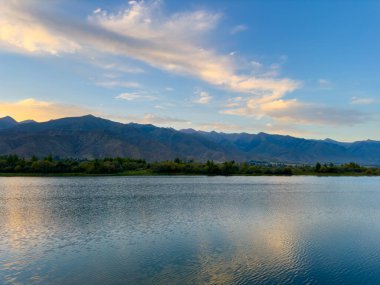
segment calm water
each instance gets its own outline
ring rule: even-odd
[[[352,177],[321,178],[315,177],[111,177],[107,178],[0,178],[0,284],[279,284],[380,284],[380,178]]]

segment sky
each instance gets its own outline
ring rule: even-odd
[[[262,132],[318,139],[330,138],[342,141],[350,141],[370,139],[380,140],[380,1],[270,1],[222,1],[184,1],[164,0],[160,1],[38,0],[0,0],[0,116],[11,116],[19,121],[30,119],[42,121],[64,117],[91,114],[116,121],[143,123],[166,127],[233,133],[238,132],[256,133]]]

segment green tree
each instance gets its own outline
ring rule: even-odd
[[[315,170],[316,172],[320,172],[322,166],[321,166],[320,162],[317,162],[315,166]]]

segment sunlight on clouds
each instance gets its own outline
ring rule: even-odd
[[[211,30],[215,27],[220,18],[221,14],[212,14],[202,10],[191,12],[176,13],[168,17],[164,17],[162,11],[162,1],[156,1],[145,2],[130,1],[127,9],[114,13],[110,13],[103,11],[89,18],[109,30],[127,36],[132,36],[136,38],[141,38],[148,39],[157,38],[158,41],[169,38],[174,39],[180,39],[188,41],[191,36],[197,37],[201,33]],[[186,30],[186,34],[182,33]]]
[[[189,124],[191,124],[192,123],[186,120],[180,119],[164,116],[158,116],[154,114],[148,113],[143,116],[143,118],[140,118],[135,121],[140,123],[147,124],[159,124],[164,125],[168,124],[170,125],[174,123]]]
[[[268,96],[279,98],[285,94],[298,88],[299,84],[291,79],[263,78],[238,73],[238,65],[231,56],[218,54],[212,49],[202,47],[206,34],[216,27],[221,17],[220,13],[211,13],[204,10],[177,13],[167,16],[163,14],[161,1],[142,2],[130,1],[128,7],[121,11],[109,12],[99,7],[81,23],[57,14],[55,10],[43,9],[34,3],[33,10],[25,4],[12,5],[7,2],[3,3],[1,41],[23,49],[28,52],[44,52],[52,54],[71,52],[78,52],[85,55],[89,52],[101,55],[123,56],[139,60],[157,68],[175,73],[196,77],[213,85],[235,92],[239,92],[261,97]],[[10,3],[23,3],[18,1]]]
[[[199,130],[206,131],[218,131],[225,132],[225,131],[232,132],[230,131],[238,132],[242,131],[242,127],[237,125],[220,123],[203,123],[205,124],[200,124],[195,127]]]
[[[221,112],[225,114],[259,118],[266,116],[270,117],[277,121],[284,123],[310,124],[329,125],[342,125],[351,126],[357,124],[363,123],[368,120],[372,120],[369,114],[354,110],[331,107],[320,105],[300,102],[296,99],[282,100],[284,99],[272,100],[266,100],[258,101],[254,99],[249,99],[244,107],[232,109],[226,109]]]
[[[134,122],[144,124],[153,124],[166,127],[175,127],[182,128],[187,127],[192,124],[190,121],[183,119],[166,116],[162,116],[150,113],[147,113],[143,115],[127,115],[119,116],[117,115],[104,113],[93,109],[90,109],[75,105],[64,104],[37,100],[33,98],[26,99],[14,102],[0,102],[0,117],[5,116],[10,116],[18,121],[22,121],[32,119],[38,122],[42,122],[54,119],[58,119],[64,117],[73,117],[91,114],[120,122],[127,123]],[[148,100],[153,100],[153,96],[128,94],[121,94],[119,99],[130,100],[138,100],[145,99],[141,97],[149,97]]]
[[[26,107],[30,106],[35,107],[48,107],[52,105],[52,103],[43,101],[38,101],[32,98],[27,98],[29,99],[25,99],[17,102],[14,104],[21,107]]]
[[[262,107],[262,110],[268,115],[279,120],[292,122],[295,123],[311,124],[332,125],[344,125],[351,126],[357,124],[363,123],[367,120],[371,119],[370,115],[356,110],[345,109],[325,106],[323,105],[311,104],[299,102],[295,99],[291,100],[280,100],[267,104]]]
[[[125,37],[124,42],[126,49],[120,52],[141,60],[159,68],[174,72],[192,75],[212,84],[237,92],[257,94],[263,91],[280,96],[297,88],[299,83],[288,79],[258,78],[236,74],[236,65],[229,55],[218,55],[210,50],[204,49],[196,45],[201,39],[203,33],[214,28],[221,15],[199,11],[175,14],[166,18],[158,15],[157,11],[161,6],[159,1],[148,4],[134,2],[128,9],[115,14],[104,12],[89,17],[91,22],[117,34]],[[131,38],[145,41],[139,43],[138,51],[128,42]]]
[[[10,1],[6,2],[0,3],[0,41],[6,44],[9,48],[13,46],[17,48],[21,51],[23,50],[27,52],[34,53],[44,52],[56,55],[59,52],[73,52],[79,49],[81,47],[74,41],[72,41],[65,37],[59,36],[56,32],[52,32],[47,28],[32,17],[26,11],[22,11],[19,6],[21,2],[15,1]]]
[[[157,126],[166,127],[174,127],[179,129],[181,128],[185,128],[192,124],[190,121],[184,119],[171,117],[169,116],[162,116],[155,114],[151,113],[147,113],[143,115],[132,115],[120,116],[110,115],[105,117],[109,118],[109,119],[125,123],[131,123],[129,122],[144,124],[152,124]]]
[[[54,119],[71,116],[79,116],[84,115],[90,113],[88,109],[77,106],[56,103],[43,101],[39,101],[32,98],[27,99],[15,102],[0,102],[0,116],[10,116],[19,121],[27,120],[32,119],[39,122]]]
[[[55,10],[42,10],[37,7],[35,2],[25,2],[13,1],[1,3],[0,9],[0,41],[31,53],[44,53],[52,54],[74,52],[84,55],[88,52],[96,55],[107,63],[110,57],[138,60],[162,70],[198,78],[210,84],[232,92],[239,93],[240,100],[228,100],[220,113],[259,119],[263,117],[271,118],[277,122],[288,122],[302,124],[312,124],[355,125],[371,119],[369,115],[359,111],[308,103],[293,99],[284,99],[285,95],[299,88],[302,83],[286,78],[278,78],[279,64],[273,64],[268,71],[261,63],[254,61],[250,64],[251,73],[243,71],[234,57],[217,53],[213,49],[204,47],[203,43],[208,33],[217,26],[222,14],[199,10],[177,13],[166,16],[161,1],[130,1],[126,9],[114,12],[107,11],[100,7],[96,8],[93,13],[81,22],[76,22],[55,14]],[[96,85],[109,88],[120,87],[139,87],[138,83],[111,79],[100,81]],[[144,71],[121,63],[103,64],[104,69],[128,73],[139,73]],[[126,93],[116,97],[127,101],[138,100],[150,100],[149,95]],[[208,92],[200,90],[194,103],[209,104],[212,98]],[[371,100],[353,98],[351,104],[371,104]],[[61,113],[66,109],[54,108],[55,104],[45,106],[45,110],[53,110],[57,113]],[[323,88],[331,87],[331,83],[325,79],[320,79],[319,83]],[[43,113],[36,114],[37,119],[53,117]],[[42,108],[32,104],[23,105],[18,101],[18,106]],[[139,121],[155,121],[147,117]],[[55,16],[58,21],[51,21]],[[92,58],[90,62],[98,62]],[[19,111],[18,118],[23,113]]]
[[[299,137],[316,137],[314,136],[319,135],[321,134],[314,131],[310,131],[310,128],[302,128],[297,124],[290,124],[286,122],[282,122],[277,120],[275,123],[269,123],[265,124],[264,128],[260,127],[263,131],[264,132],[271,134],[288,135]]]
[[[208,92],[201,90],[197,90],[195,93],[197,97],[194,101],[195,103],[202,104],[209,104],[212,99],[212,97]]]

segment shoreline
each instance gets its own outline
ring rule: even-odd
[[[380,177],[380,175],[375,174],[353,173],[343,173],[339,174],[327,173],[304,173],[287,175],[271,174],[242,174],[220,175],[215,175],[183,173],[159,173],[124,173],[116,174],[118,173],[108,174],[98,174],[76,173],[50,173],[46,174],[38,173],[0,173],[0,178],[25,177],[25,178],[34,177],[40,177],[44,178],[55,177],[142,177],[146,176],[165,177],[188,176],[211,177],[281,177],[304,176],[327,177]]]

